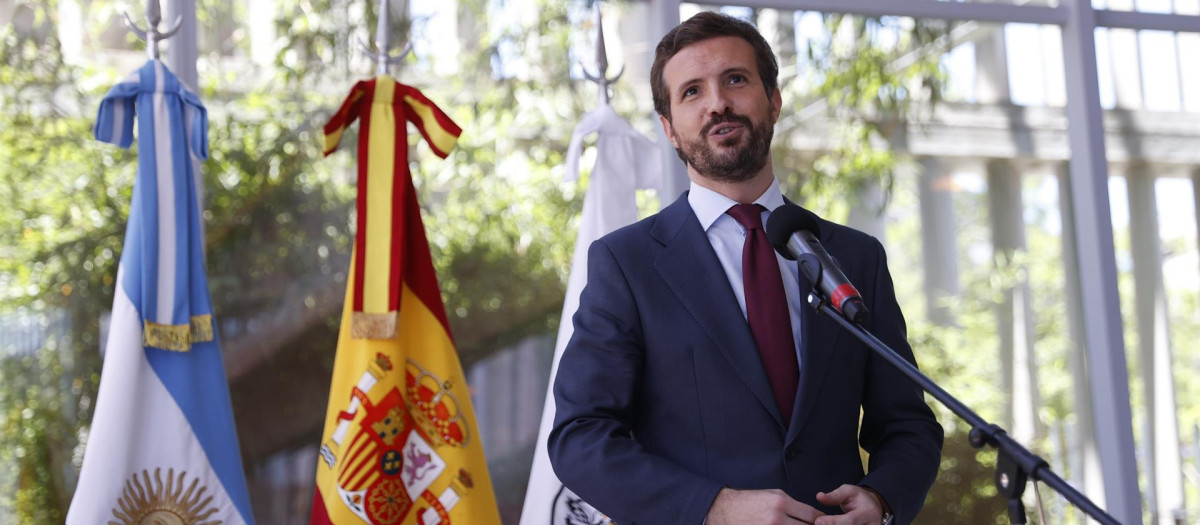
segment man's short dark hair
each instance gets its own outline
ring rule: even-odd
[[[708,39],[725,36],[739,37],[748,42],[753,48],[760,77],[768,96],[773,95],[778,86],[778,63],[769,45],[752,24],[730,16],[715,12],[702,11],[673,29],[662,38],[656,48],[655,58],[651,71],[652,93],[655,111],[670,120],[670,96],[662,74],[668,60],[686,47]]]

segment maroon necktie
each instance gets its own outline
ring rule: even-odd
[[[785,291],[775,253],[768,240],[763,228],[761,213],[765,208],[756,204],[737,204],[726,212],[735,219],[747,230],[742,255],[742,269],[747,319],[763,365],[785,425],[789,424],[799,378],[798,364]]]

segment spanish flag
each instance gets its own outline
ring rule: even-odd
[[[411,121],[439,157],[446,158],[462,131],[445,113],[415,88],[399,83],[387,75],[356,84],[338,111],[324,127],[324,153],[327,157],[336,150],[346,128],[357,119],[361,120],[358,152],[356,257],[352,281],[352,300],[351,337],[390,339],[395,333],[401,286],[407,260],[403,208],[413,190],[408,165],[407,121]],[[423,242],[419,249],[428,251]]]
[[[411,119],[443,158],[460,130],[418,91],[384,76],[356,85],[349,98],[327,128],[327,145],[335,145],[346,125],[357,116],[362,120],[359,142],[359,237],[352,262],[316,476],[316,489],[310,523],[314,525],[337,524],[407,525],[500,524],[499,516],[467,386],[448,325],[407,160],[403,126]],[[364,304],[390,307],[392,336],[376,332],[361,338],[356,332],[356,316],[363,312],[355,307]],[[375,268],[370,257],[382,258],[384,271],[363,275]],[[382,178],[376,168],[382,165],[391,176]],[[373,255],[369,251],[380,246],[385,247]]]

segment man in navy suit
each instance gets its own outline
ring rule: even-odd
[[[777,84],[778,67],[768,45],[751,24],[707,11],[688,20],[667,34],[658,45],[651,78],[655,106],[667,136],[687,166],[691,190],[656,215],[598,240],[589,249],[588,279],[574,322],[574,336],[562,356],[554,388],[557,412],[547,448],[556,472],[566,486],[621,525],[676,523],[694,525],[804,523],[817,525],[909,523],[916,517],[938,470],[943,433],[918,388],[834,323],[803,304],[803,290],[811,289],[794,263],[772,253],[761,257],[761,222],[785,201],[771,165],[769,147],[782,104]],[[865,327],[907,359],[915,362],[880,242],[863,233],[820,220],[820,241],[861,292],[871,316]],[[859,446],[870,455],[865,474]]]

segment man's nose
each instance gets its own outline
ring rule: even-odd
[[[708,102],[708,112],[713,115],[725,114],[730,107],[729,99],[725,90],[717,89],[710,90],[711,95]]]

